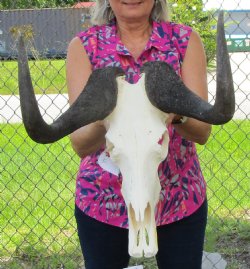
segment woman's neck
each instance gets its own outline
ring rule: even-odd
[[[135,23],[137,22],[129,23],[121,21],[117,22],[117,30],[118,34],[122,41],[125,40],[131,41],[147,39],[150,37],[152,29],[152,27],[149,21],[143,22],[139,21],[141,22]]]
[[[119,36],[122,42],[126,47],[134,58],[137,60],[143,51],[150,37],[152,31],[152,27],[149,21],[146,22],[132,23],[123,23],[121,22],[117,23],[117,33]]]

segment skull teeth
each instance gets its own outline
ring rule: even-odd
[[[138,222],[135,217],[136,213],[134,209],[130,203],[129,208],[129,223],[130,227],[129,232],[129,254],[134,257],[138,258],[143,257],[151,257],[155,256],[158,250],[157,234],[156,230],[156,226],[154,214],[152,214],[152,208],[148,202],[148,204],[143,214],[136,214],[141,216]]]

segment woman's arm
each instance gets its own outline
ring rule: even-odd
[[[196,32],[192,32],[189,42],[184,61],[182,65],[181,72],[182,79],[185,85],[199,96],[205,100],[208,101],[207,77],[206,62],[206,58],[202,42],[199,36]],[[175,124],[174,126],[178,133],[182,136],[188,140],[201,144],[205,144],[210,134],[211,130],[211,125],[197,120],[192,118],[188,118],[186,122],[182,124]]]
[[[81,92],[86,84],[89,77],[92,72],[91,64],[81,42],[79,38],[75,37],[70,43],[68,49],[66,65],[66,77],[68,90],[69,100],[70,105],[74,102]],[[105,128],[101,121],[97,121],[97,122],[90,124],[79,129],[74,132],[70,135],[72,146],[76,153],[81,157],[83,157],[98,150],[105,142],[104,136],[106,132]]]

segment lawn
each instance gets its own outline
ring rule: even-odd
[[[64,93],[67,91],[65,81],[65,60],[52,60],[34,60],[29,61],[29,64],[32,80],[34,87],[35,93],[38,94]],[[12,95],[18,94],[18,69],[16,61],[0,61],[0,75],[1,73],[0,82],[0,95]]]
[[[29,264],[31,269],[52,268],[62,268],[73,269],[79,268],[81,256],[75,231],[75,223],[73,215],[74,209],[74,198],[75,178],[79,160],[73,153],[67,137],[52,145],[39,145],[28,139],[22,124],[1,124],[0,129],[0,206],[1,210],[0,221],[1,232],[0,249],[0,268],[22,268],[21,263]],[[250,233],[249,214],[250,209],[249,200],[249,159],[250,145],[249,141],[250,121],[233,121],[223,126],[217,126],[213,128],[212,136],[206,146],[197,146],[203,171],[208,187],[209,211],[209,219],[206,238],[206,250],[211,252],[216,251],[220,252],[229,263],[229,269],[239,269],[246,259],[250,263],[247,251]],[[155,259],[144,260],[136,261],[144,264],[146,269],[155,269]],[[131,264],[136,263],[132,259]]]

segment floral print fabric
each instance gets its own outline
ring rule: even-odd
[[[170,22],[153,22],[151,37],[142,53],[138,59],[134,59],[117,34],[116,23],[114,19],[109,25],[94,26],[85,31],[78,34],[78,36],[81,40],[84,48],[94,69],[110,66],[120,66],[125,72],[127,81],[131,83],[136,83],[140,76],[140,69],[145,62],[152,61],[163,61],[171,64],[178,74],[181,76],[181,68],[192,30],[190,27]],[[157,225],[162,225],[177,221],[191,214],[197,210],[204,201],[206,194],[206,187],[200,167],[194,143],[186,140],[177,133],[172,125],[168,125],[168,129],[170,138],[168,157],[159,165],[158,172],[161,184],[161,188],[160,199],[155,213]],[[121,193],[122,178],[121,174],[116,175],[105,170],[98,164],[98,160],[103,153],[104,148],[82,159],[81,161],[76,183],[76,205],[86,214],[102,222],[121,227],[127,228],[128,224],[127,209]]]

